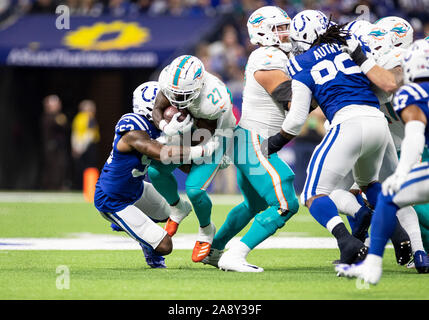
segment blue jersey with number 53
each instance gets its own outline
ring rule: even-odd
[[[147,156],[135,151],[124,153],[117,150],[117,144],[124,133],[134,130],[141,130],[147,132],[151,139],[157,139],[160,135],[160,131],[148,120],[143,116],[133,113],[129,113],[122,116],[116,125],[112,151],[103,168],[100,176],[97,182],[94,200],[94,205],[99,211],[107,213],[120,211],[129,205],[135,203],[141,196],[143,192],[143,182],[150,160]]]
[[[288,71],[293,80],[296,80],[306,85],[312,92],[313,96],[316,100],[327,118],[331,122],[336,112],[342,108],[349,105],[367,105],[379,108],[379,102],[377,98],[370,88],[370,81],[362,72],[359,66],[355,64],[347,53],[343,52],[338,44],[325,44],[311,48],[302,54],[290,59],[287,65]]]

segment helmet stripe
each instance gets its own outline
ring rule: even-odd
[[[186,63],[191,57],[191,55],[187,55],[189,56],[184,57],[178,66],[173,80],[173,85],[177,86],[178,84],[180,74],[183,67]]]

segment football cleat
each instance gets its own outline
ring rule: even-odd
[[[211,244],[207,242],[203,242],[197,241],[194,247],[192,254],[192,261],[195,262],[201,262],[207,257],[210,252],[211,246]]]
[[[397,224],[394,232],[391,238],[391,241],[393,245],[397,262],[400,265],[405,265],[411,260],[413,255],[412,252],[411,242],[408,234],[400,224],[398,219]]]
[[[363,242],[352,236],[350,236],[344,241],[338,242],[338,246],[340,250],[340,264],[350,264],[357,263],[365,259],[368,252],[368,248],[363,243]]]
[[[179,225],[182,220],[187,217],[192,210],[192,206],[188,201],[180,199],[177,205],[175,206],[170,206],[171,210],[170,216],[167,221],[164,227],[165,231],[166,230],[170,237],[171,237],[177,232],[178,228]]]
[[[204,258],[201,262],[204,264],[208,264],[218,268],[218,262],[222,255],[223,255],[224,251],[219,249],[211,248],[208,256]]]
[[[153,248],[147,245],[140,243],[139,244],[143,251],[147,264],[152,268],[167,268],[165,262],[165,258],[157,253]]]
[[[249,263],[242,257],[233,256],[227,252],[228,253],[226,253],[220,257],[218,264],[219,269],[223,270],[224,271],[247,272],[262,272],[265,270],[264,269],[257,266]]]
[[[352,229],[352,235],[361,241],[364,242],[367,237],[367,233],[371,223],[372,214],[372,210],[366,206],[362,206],[359,210],[355,215],[355,219],[356,223],[355,223],[353,228]]]
[[[374,285],[378,283],[381,278],[382,272],[382,267],[377,267],[371,266],[363,261],[359,263],[350,265],[348,264],[340,264],[335,267],[335,271],[337,272],[337,276],[340,277],[357,278],[362,280],[367,283],[373,284]]]
[[[429,273],[429,258],[427,254],[424,251],[420,250],[419,250],[414,253],[414,259],[413,257],[415,267],[419,274],[420,273]]]
[[[200,262],[209,255],[213,239],[216,232],[216,228],[214,224],[210,223],[209,225],[203,228],[201,227],[199,228],[199,232],[196,243],[193,250],[192,257],[192,261],[196,262]]]
[[[412,258],[412,253],[411,242],[409,241],[403,241],[405,242],[396,243],[394,244],[395,256],[398,264],[401,265],[405,265],[409,263]]]

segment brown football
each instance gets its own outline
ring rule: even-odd
[[[182,113],[181,114],[178,118],[179,123],[180,122],[184,120],[190,112],[185,109],[179,109],[173,106],[169,106],[164,110],[163,117],[167,122],[167,123],[171,121],[172,117],[178,112]]]

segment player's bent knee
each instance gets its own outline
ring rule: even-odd
[[[199,188],[194,188],[186,187],[186,192],[188,197],[192,203],[197,203],[202,200],[206,196],[207,192],[205,190],[197,189]]]
[[[167,234],[166,234],[159,244],[155,249],[155,251],[162,255],[167,255],[171,253],[173,248],[173,245],[171,237]]]
[[[271,235],[275,233],[277,229],[282,228],[286,222],[294,213],[287,210],[283,210],[277,207],[271,207],[263,212],[255,216],[255,222],[258,223],[266,229]]]

